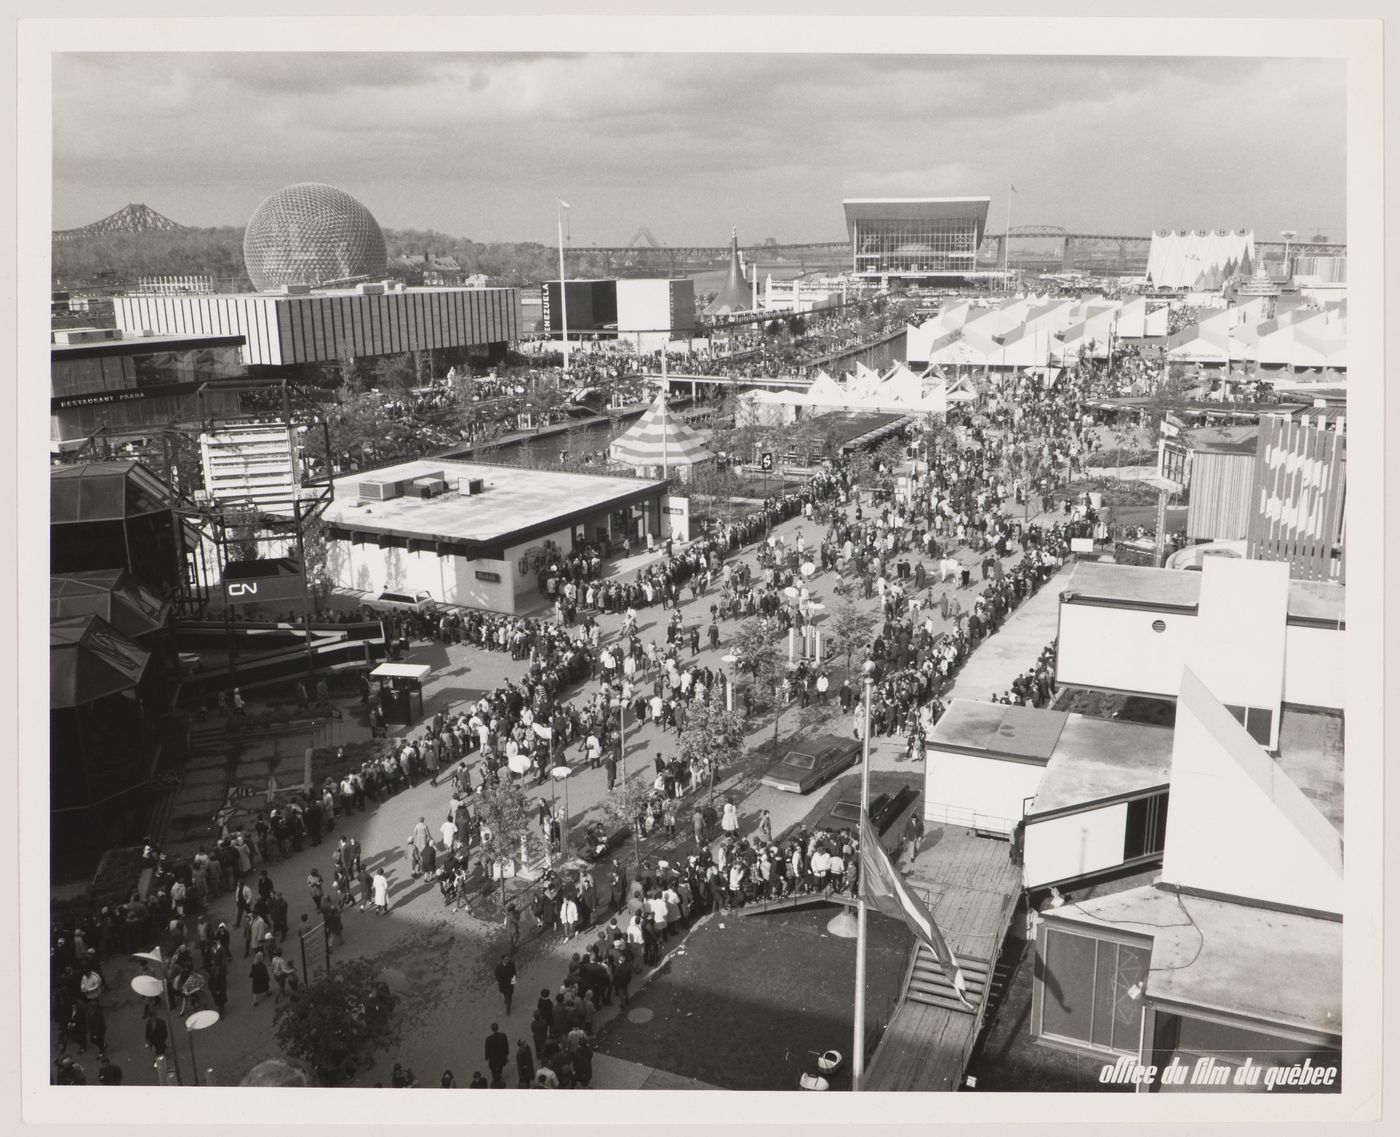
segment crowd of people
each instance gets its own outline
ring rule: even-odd
[[[907,482],[879,470],[874,503],[862,503],[844,461],[733,521],[717,521],[685,548],[671,548],[629,581],[602,580],[603,549],[547,550],[535,568],[540,591],[555,602],[549,618],[527,618],[461,610],[385,614],[392,639],[424,639],[506,653],[523,665],[520,678],[451,709],[305,794],[288,796],[190,857],[169,859],[150,849],[151,887],[125,902],[53,931],[53,988],[60,1080],[79,1080],[76,1060],[90,1044],[105,1056],[101,963],[110,954],[161,945],[160,976],[176,1006],[229,1008],[244,966],[250,1003],[283,998],[301,982],[283,947],[291,931],[287,896],[272,881],[271,868],[287,856],[333,839],[329,864],[308,874],[306,896],[333,941],[343,942],[347,912],[390,913],[386,873],[369,869],[353,836],[334,834],[338,822],[429,779],[445,788],[433,822],[425,815],[409,840],[414,874],[438,882],[445,904],[463,905],[491,840],[471,800],[493,781],[543,779],[561,761],[606,767],[609,789],[616,783],[620,735],[627,717],[679,732],[696,704],[722,697],[729,678],[696,658],[736,634],[726,623],[768,616],[773,631],[806,622],[801,565],[811,559],[879,606],[870,641],[858,651],[873,664],[872,732],[904,737],[914,758],[943,709],[940,699],[975,647],[1051,577],[1068,554],[1070,538],[1097,520],[1090,504],[1056,494],[1064,472],[1083,468],[1097,443],[1087,402],[1101,387],[1089,367],[1069,370],[1051,387],[1025,377],[994,384],[978,416],[964,415],[918,456]],[[662,946],[698,914],[808,889],[854,889],[857,860],[850,833],[803,831],[778,841],[762,829],[741,838],[733,801],[720,814],[698,794],[714,776],[706,764],[660,755],[634,824],[637,833],[682,841],[690,824],[696,849],[681,862],[644,865],[633,880],[611,854],[609,833],[587,830],[597,869],[547,877],[524,911],[506,909],[512,947],[527,912],[539,930],[597,939],[587,945],[515,1051],[521,1083],[588,1085],[591,1010],[626,996],[630,979],[659,959]],[[860,694],[848,678],[835,688],[827,669],[804,659],[791,669],[782,699],[837,701],[857,737],[865,726]],[[1052,644],[996,701],[1044,707],[1055,695]],[[800,515],[812,534],[768,544],[774,525]],[[649,643],[638,633],[638,611],[656,605],[666,613]],[[560,845],[560,815],[542,803],[539,824],[551,846]],[[232,923],[213,920],[211,901],[232,891],[236,898]],[[170,1045],[148,1008],[146,1043],[154,1050]],[[1016,518],[1029,499],[1054,516],[1032,524]],[[737,563],[730,554],[757,542],[759,566]],[[494,1043],[486,1054],[494,1086],[505,1066]],[[623,615],[617,635],[604,637],[599,618]]]

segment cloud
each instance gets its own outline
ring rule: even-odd
[[[1135,232],[1168,223],[1252,223],[1274,228],[1279,214],[1301,210],[1335,228],[1343,222],[1344,68],[1327,61],[1260,59],[753,54],[209,53],[131,55],[90,53],[54,59],[55,224],[78,226],[135,199],[191,224],[240,224],[266,193],[294,180],[325,180],[358,196],[386,223],[498,239],[546,239],[556,195],[575,203],[574,227],[581,240],[620,244],[645,223],[665,241],[706,241],[747,219],[783,240],[841,239],[841,196],[1003,194],[1008,180],[1018,184],[1017,212],[1037,220]]]

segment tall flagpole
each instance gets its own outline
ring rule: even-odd
[[[564,245],[562,222],[562,210],[570,207],[557,198],[557,214],[560,284],[561,324],[561,338],[563,357],[563,369],[566,374],[569,369],[568,335]]]
[[[864,897],[866,883],[863,871],[858,874],[857,905],[857,933],[852,1054],[852,1092],[860,1092],[863,1088],[865,1057],[865,1034],[864,1029],[865,1007],[867,907]],[[864,727],[863,731],[860,809],[860,821],[857,828],[857,835],[862,833],[869,808],[870,733],[871,700],[874,680],[871,672],[874,666],[867,660],[864,678]]]

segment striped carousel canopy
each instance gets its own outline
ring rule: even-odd
[[[711,459],[715,456],[705,446],[697,432],[681,420],[671,415],[666,408],[663,395],[659,395],[651,406],[633,426],[611,444],[610,457],[614,462],[637,467],[691,465]]]

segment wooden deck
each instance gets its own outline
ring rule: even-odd
[[[930,825],[912,871],[905,878],[928,906],[955,956],[987,960],[989,972],[999,953],[1021,892],[1021,869],[1011,862],[1009,842],[976,836],[973,831],[950,826]],[[979,1004],[977,1014],[904,1000],[891,1020],[868,1067],[865,1085],[868,1090],[949,1092],[958,1089],[984,1017],[985,1004]]]
[[[865,1077],[864,1089],[870,1091],[905,1091],[950,1092],[956,1090],[961,1080],[966,1059],[976,1039],[981,1017],[906,1000],[899,1008],[885,1031]]]

